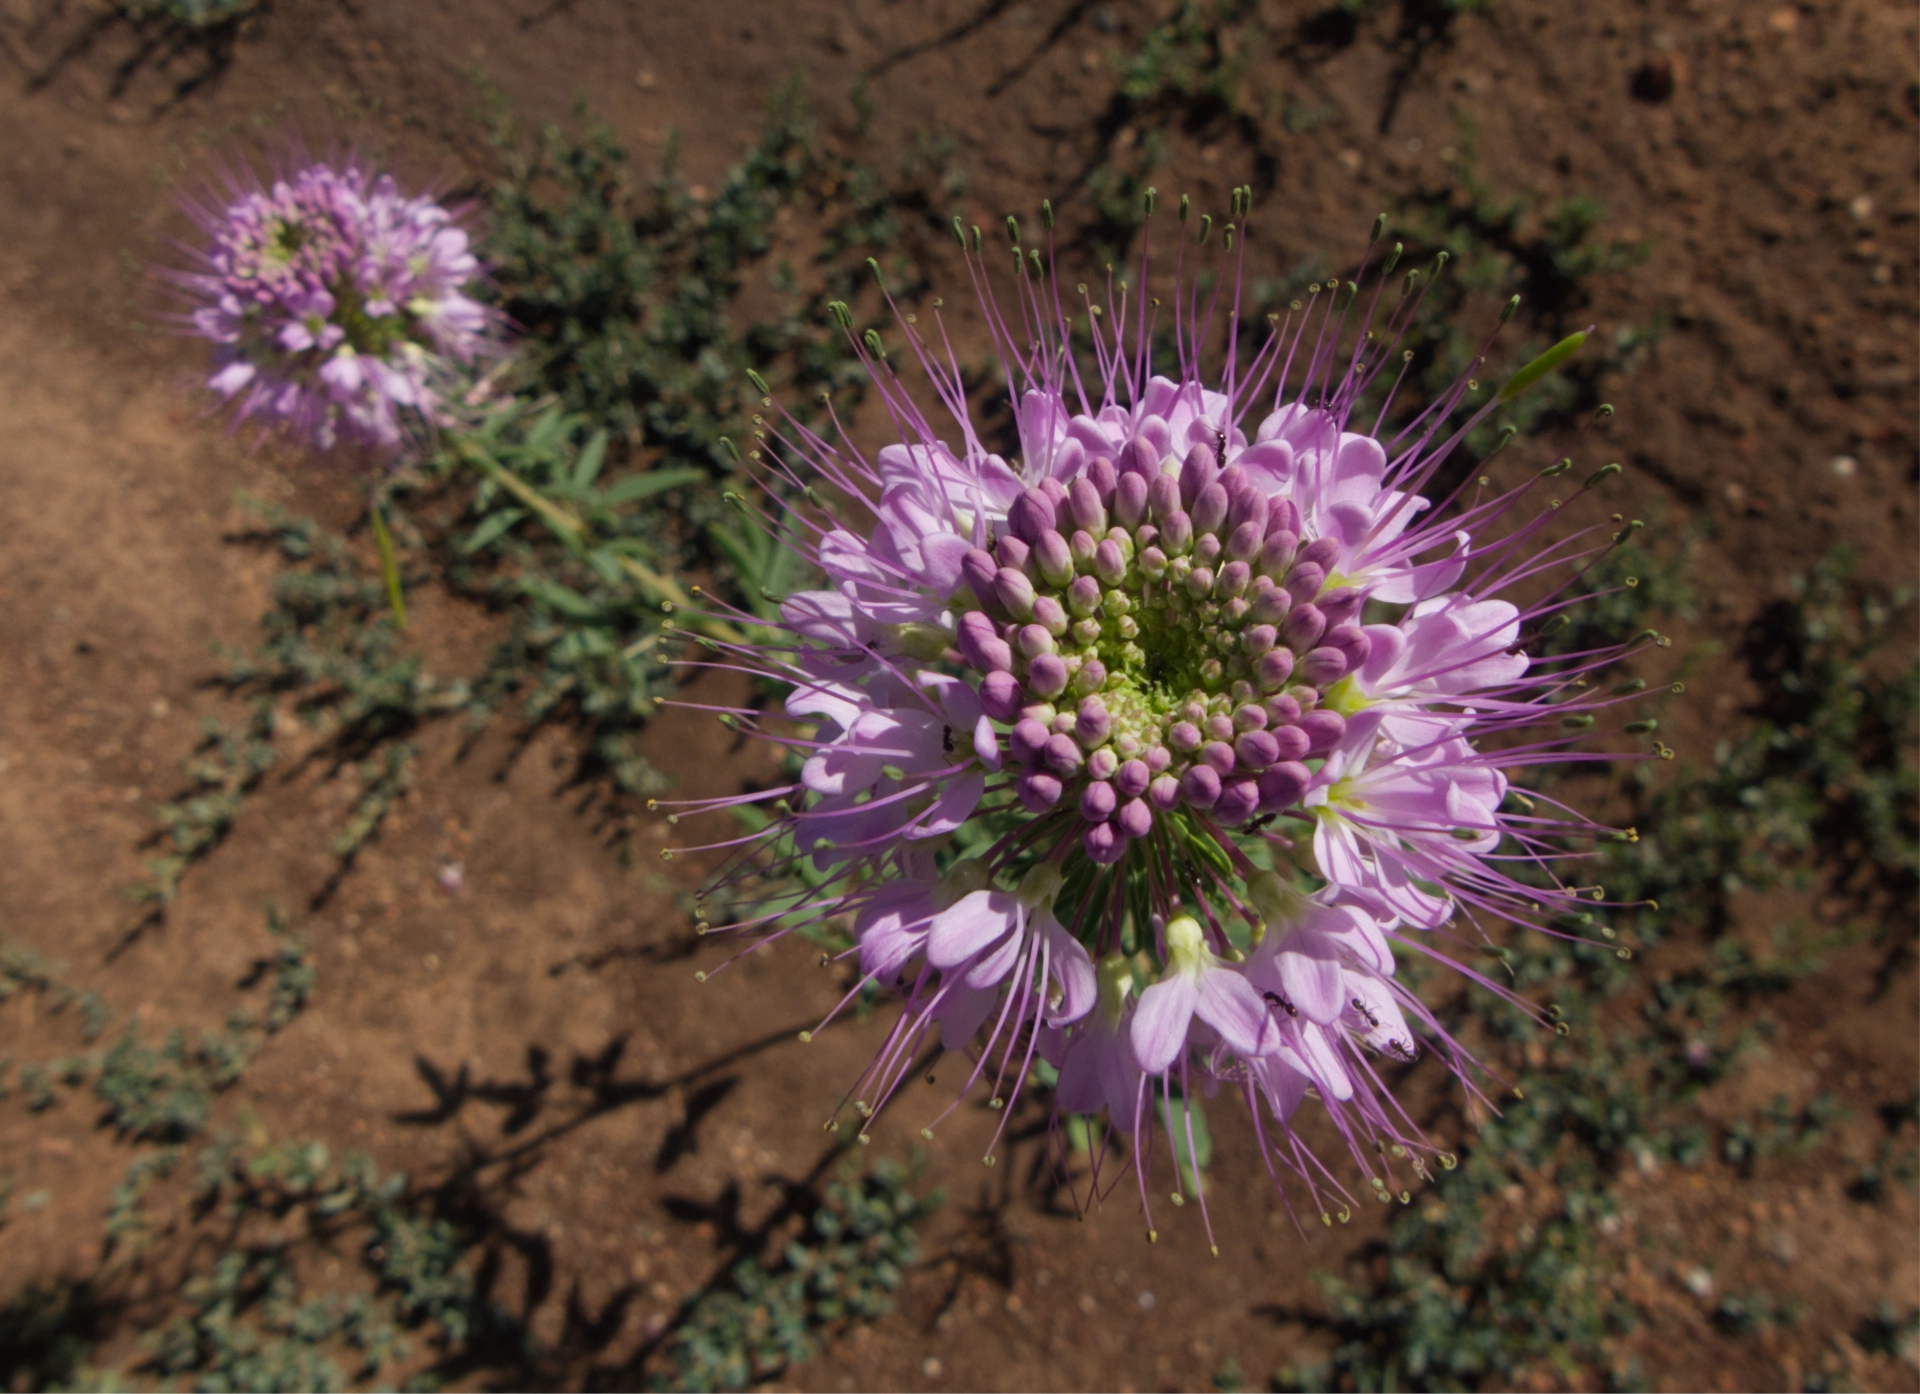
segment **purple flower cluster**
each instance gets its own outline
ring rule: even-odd
[[[1204,302],[1182,259],[1171,288],[1171,371],[1155,372],[1148,270],[1069,316],[1047,250],[1016,248],[1017,303],[1004,306],[980,269],[976,229],[969,262],[1015,409],[1019,456],[1008,460],[981,440],[943,323],[929,341],[909,314],[900,323],[949,425],[935,427],[869,334],[861,352],[900,436],[871,459],[791,418],[758,431],[753,457],[777,475],[771,497],[840,493],[849,508],[799,507],[789,521],[830,586],[788,597],[777,642],[733,650],[730,662],[790,685],[784,729],[764,729],[750,708],[728,713],[800,757],[793,785],[678,806],[699,811],[764,800],[779,814],[768,829],[731,843],[727,885],[809,858],[822,887],[797,910],[783,897],[742,922],[770,933],[835,924],[851,931],[861,979],[899,991],[905,1008],[853,1097],[862,1120],[890,1102],[936,1037],[1004,1107],[1043,1061],[1057,1070],[1057,1113],[1105,1117],[1138,1172],[1144,1208],[1156,1109],[1224,1085],[1244,1095],[1268,1154],[1303,1179],[1326,1214],[1349,1194],[1294,1132],[1295,1112],[1311,1094],[1326,1107],[1375,1195],[1402,1193],[1398,1167],[1424,1177],[1437,1153],[1391,1096],[1389,1067],[1430,1046],[1475,1091],[1479,1069],[1396,973],[1396,955],[1429,955],[1442,928],[1590,913],[1602,895],[1551,873],[1571,844],[1609,831],[1509,788],[1516,768],[1585,757],[1571,748],[1622,695],[1589,680],[1617,651],[1530,660],[1523,639],[1572,601],[1566,587],[1607,541],[1545,532],[1558,507],[1516,513],[1538,476],[1501,491],[1474,477],[1436,507],[1424,492],[1477,423],[1542,369],[1524,368],[1500,399],[1465,377],[1390,434],[1360,428],[1360,400],[1391,399],[1408,360],[1400,346],[1422,296],[1334,281],[1245,349],[1236,289]],[[1201,352],[1217,310],[1227,329],[1223,366],[1203,374]],[[1506,869],[1517,861],[1548,871],[1525,884]]]
[[[451,365],[470,365],[492,347],[497,318],[467,293],[482,271],[453,212],[428,196],[406,198],[390,175],[373,177],[351,158],[338,166],[310,162],[263,187],[236,187],[225,206],[188,206],[209,240],[195,252],[204,269],[172,276],[194,304],[191,329],[217,346],[208,386],[237,408],[237,417],[279,424],[324,451],[347,439],[379,453],[394,454],[418,428],[444,422]]]

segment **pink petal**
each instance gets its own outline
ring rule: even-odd
[[[1144,1073],[1156,1075],[1163,1073],[1178,1059],[1186,1043],[1188,1029],[1199,997],[1199,986],[1190,973],[1177,972],[1145,990],[1136,1009],[1130,1035],[1135,1061]]]

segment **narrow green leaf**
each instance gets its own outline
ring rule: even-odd
[[[584,489],[590,486],[603,468],[608,442],[608,434],[604,429],[595,432],[581,451],[575,465],[572,482],[575,489]]]
[[[518,522],[527,516],[526,510],[516,507],[509,507],[489,515],[468,537],[458,544],[458,550],[465,555],[471,555],[497,540]]]
[[[614,507],[634,502],[671,489],[698,483],[707,477],[706,472],[695,467],[681,467],[655,470],[621,479],[600,493],[597,500],[603,507]]]
[[[1587,331],[1580,331],[1568,336],[1519,369],[1501,390],[1497,400],[1504,403],[1512,400],[1548,373],[1554,370],[1581,348],[1587,336]]]

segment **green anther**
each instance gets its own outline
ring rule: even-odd
[[[1657,643],[1662,637],[1656,629],[1648,628],[1636,634],[1630,642],[1635,643],[1650,641]]]
[[[1451,830],[1450,835],[1457,840],[1466,841],[1479,840],[1484,834],[1485,830],[1470,828],[1455,828]]]
[[[722,435],[717,438],[735,463],[739,463],[742,458],[737,447],[729,437]]]
[[[1181,223],[1187,222],[1190,212],[1190,196],[1183,194],[1180,199],[1178,218]]]
[[[1591,475],[1586,481],[1583,487],[1590,488],[1594,487],[1608,478],[1623,472],[1623,466],[1617,462],[1606,464]]]
[[[830,315],[843,330],[851,329],[853,321],[850,309],[844,301],[835,300],[828,302],[827,308]]]
[[[1382,276],[1391,274],[1397,265],[1403,253],[1403,244],[1397,241],[1382,266]]]
[[[746,372],[747,377],[757,390],[764,396],[770,394],[770,389],[764,379],[756,371],[749,368]]]
[[[1573,623],[1572,616],[1564,611],[1552,617],[1541,626],[1539,633],[1543,636],[1552,635],[1568,627]]]
[[[1388,216],[1383,212],[1377,216],[1369,241],[1376,241],[1383,235],[1388,223]]]
[[[1501,428],[1496,439],[1494,446],[1490,449],[1486,458],[1490,458],[1506,447],[1518,432],[1518,424],[1508,423]]]
[[[776,605],[782,603],[783,598],[777,595],[764,586],[759,588],[759,592],[762,598],[769,603]]]
[[[952,228],[960,245],[964,251],[967,245],[964,224],[959,216],[955,215],[952,220]]]
[[[1626,695],[1645,690],[1647,683],[1644,679],[1636,678],[1619,683],[1611,689],[1612,696]]]
[[[1579,350],[1588,336],[1588,331],[1583,330],[1568,336],[1522,367],[1500,391],[1497,401],[1504,402],[1512,400]]]
[[[881,772],[884,776],[897,782],[904,782],[906,774],[900,767],[890,764],[886,764],[881,767]]]
[[[1199,245],[1204,245],[1210,233],[1213,221],[1210,215],[1202,215],[1198,240]]]
[[[874,276],[876,283],[884,289],[884,278],[879,264],[875,258],[871,257],[866,259],[866,264]]]
[[[1540,471],[1540,478],[1554,478],[1566,473],[1572,468],[1572,462],[1570,457],[1564,457]]]
[[[1408,298],[1414,291],[1419,281],[1421,273],[1417,269],[1408,271],[1404,280],[1401,295],[1403,299]]]
[[[877,357],[884,358],[885,352],[884,345],[878,330],[870,328],[863,335],[864,341],[871,352]]]
[[[1644,528],[1645,524],[1643,520],[1636,519],[1629,522],[1627,526],[1613,536],[1613,540],[1617,543],[1622,541],[1634,532]]]
[[[1656,731],[1659,725],[1658,720],[1649,718],[1627,724],[1623,729],[1627,734],[1646,734]]]
[[[972,250],[977,253],[981,250],[983,239],[981,231],[978,225],[971,225]]]
[[[803,495],[809,503],[817,507],[823,507],[815,490],[812,485],[808,485],[803,488]]]
[[[1451,253],[1442,249],[1437,255],[1429,274],[1433,278],[1437,279],[1451,258]]]
[[[1624,830],[1607,830],[1598,835],[1598,840],[1604,842],[1626,844],[1636,843],[1638,839],[1637,830],[1629,828]]]
[[[1223,244],[1225,250],[1231,251],[1236,230],[1235,226],[1230,223],[1223,226]]]
[[[1565,912],[1555,916],[1555,923],[1565,929],[1584,929],[1594,924],[1594,915],[1584,912]]]
[[[1042,262],[1040,254],[1037,250],[1029,249],[1028,254],[1028,259],[1035,276],[1038,277],[1042,275]]]
[[[1012,215],[1007,215],[1006,224],[1010,242],[1016,246],[1021,242],[1017,219]]]
[[[1143,199],[1145,214],[1150,217],[1155,211],[1157,203],[1157,188],[1149,186],[1145,191]]]
[[[1550,1004],[1547,1008],[1547,1013],[1550,1018],[1556,1021],[1564,1020],[1565,1014],[1564,1009],[1558,1004]]]
[[[1615,408],[1609,403],[1603,403],[1593,412],[1593,420],[1600,420],[1609,418],[1615,414]]]
[[[1044,227],[1050,231],[1054,228],[1054,213],[1050,200],[1043,200],[1041,206],[1041,213]]]
[[[1500,315],[1500,324],[1507,324],[1518,310],[1520,303],[1520,296],[1516,293],[1507,302]]]
[[[1596,718],[1591,714],[1564,716],[1560,721],[1561,727],[1565,729],[1585,729],[1592,728],[1595,724]]]

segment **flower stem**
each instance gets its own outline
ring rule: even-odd
[[[391,534],[378,502],[370,502],[369,511],[391,613],[398,629],[405,632],[408,624],[402,581]]]

